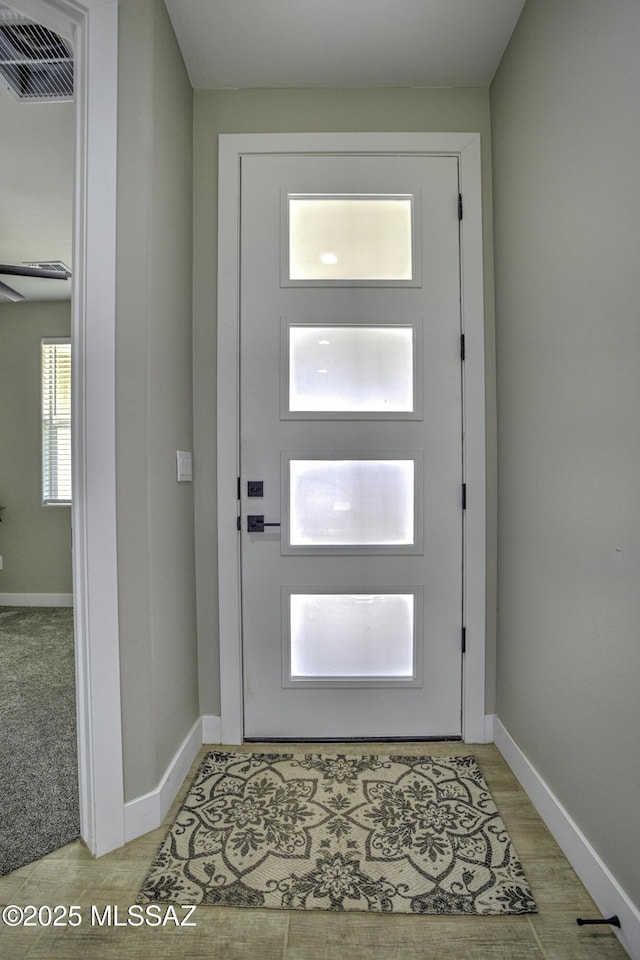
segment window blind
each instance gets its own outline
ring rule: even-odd
[[[71,400],[72,396],[71,373],[71,345],[69,339],[56,338],[42,340],[42,424],[43,500],[49,504],[60,504],[71,503],[72,491]]]

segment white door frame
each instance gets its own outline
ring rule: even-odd
[[[464,515],[463,604],[467,643],[463,669],[463,737],[466,742],[485,742],[485,604],[486,546],[484,331],[480,151],[479,133],[395,133],[389,134],[333,133],[325,134],[239,134],[219,136],[217,445],[220,657],[221,687],[221,742],[236,745],[243,741],[241,624],[240,541],[236,523],[238,512],[236,479],[239,474],[239,374],[240,162],[242,155],[277,153],[331,153],[442,154],[459,158],[460,187],[464,200],[464,214],[461,223],[461,276],[462,326],[465,336],[466,359],[463,365],[463,479],[467,486],[467,508]]]
[[[73,41],[76,83],[76,144],[75,151],[73,292],[71,329],[74,387],[73,424],[74,465],[73,538],[73,570],[81,837],[96,857],[125,843],[119,651],[116,533],[115,424],[115,291],[117,104],[117,0],[5,0],[12,8]]]

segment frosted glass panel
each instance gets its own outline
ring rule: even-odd
[[[395,326],[352,326],[329,327],[291,326],[289,330],[289,410],[316,412],[412,412],[414,405],[413,364],[414,328]]]
[[[376,546],[409,545],[414,544],[414,460],[382,459],[322,460],[290,460],[290,546]]]
[[[412,197],[382,196],[372,197],[344,196],[338,197],[308,196],[304,197],[289,197],[289,278],[295,280],[412,280]]]
[[[291,678],[348,677],[375,677],[412,678],[414,671],[414,594],[369,595],[365,594],[293,594],[290,599],[291,647]]]

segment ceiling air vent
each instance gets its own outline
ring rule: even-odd
[[[0,75],[19,100],[35,102],[73,99],[73,55],[67,41],[46,27],[32,22],[19,14],[0,6]]]

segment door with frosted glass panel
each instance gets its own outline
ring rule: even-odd
[[[328,739],[454,737],[461,735],[462,646],[462,418],[460,352],[460,284],[457,159],[445,156],[273,155],[243,157],[241,173],[240,461],[244,738]]]

